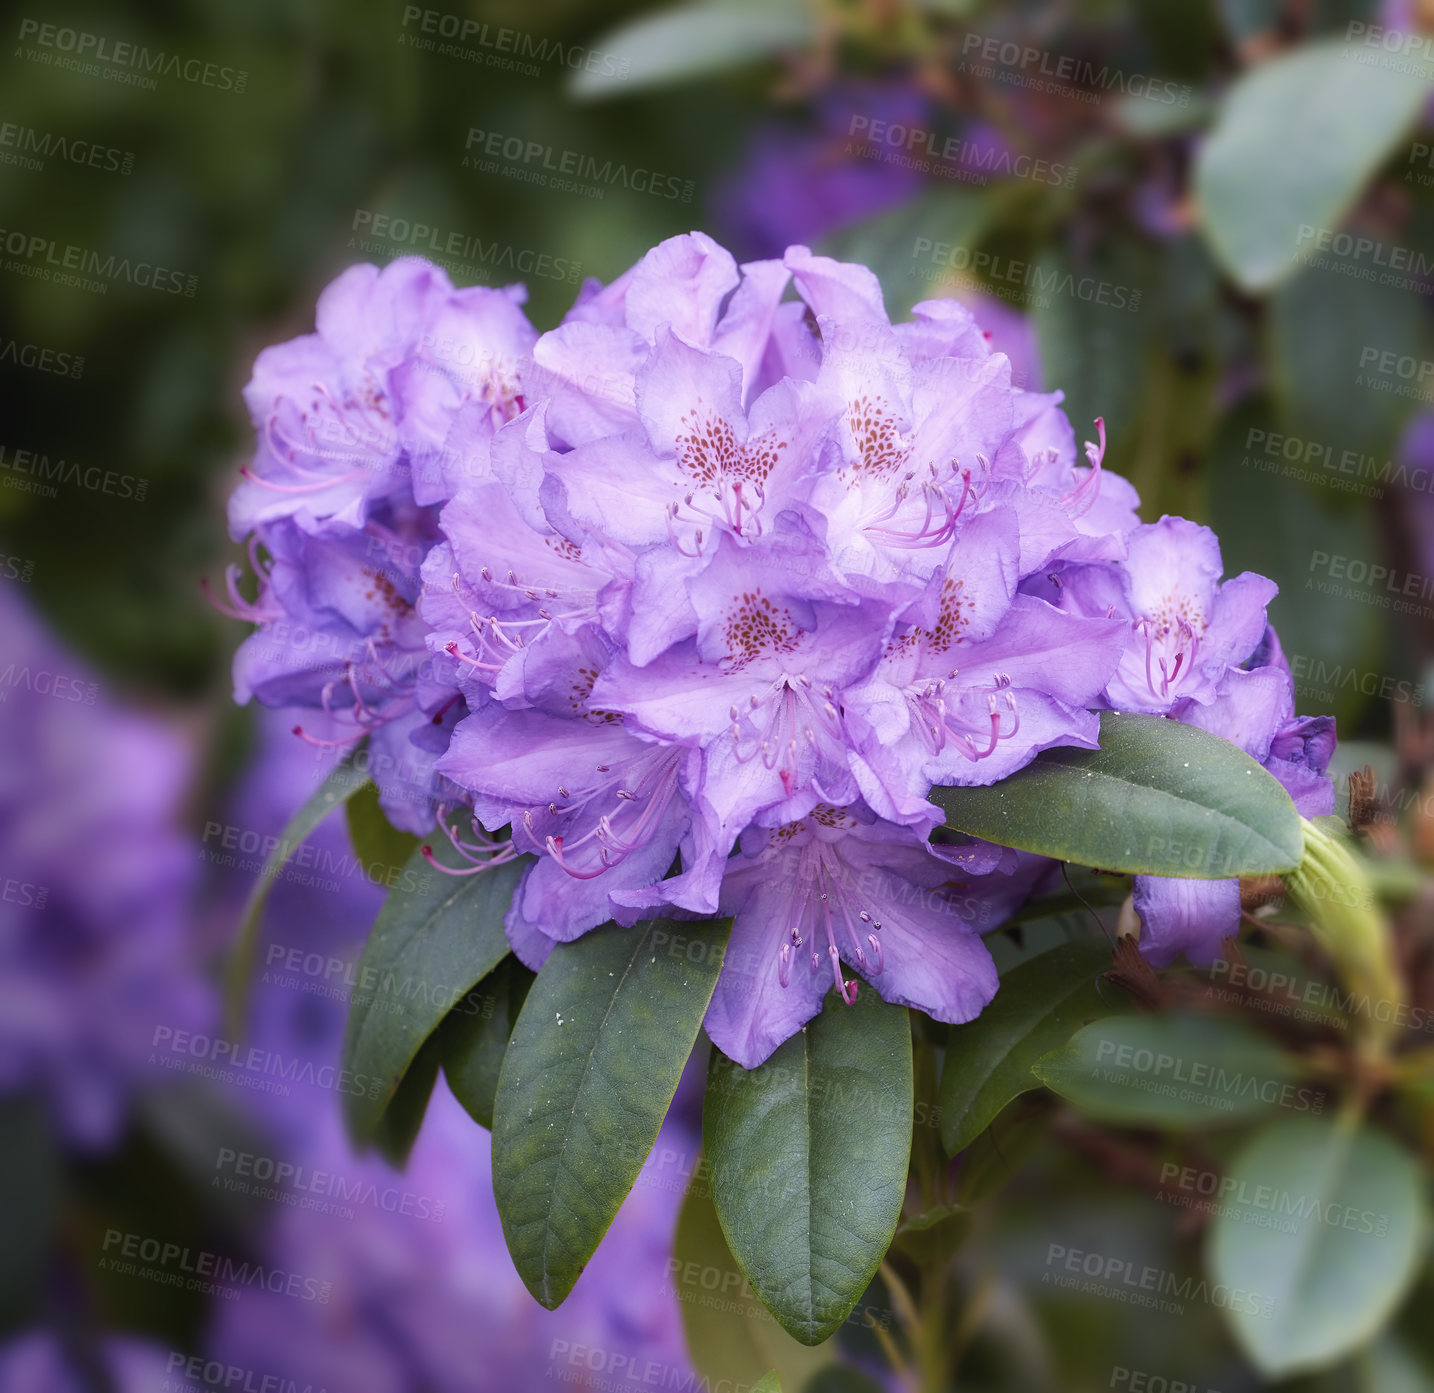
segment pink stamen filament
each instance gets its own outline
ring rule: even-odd
[[[550,816],[561,816],[571,825],[575,815],[599,798],[612,798],[615,804],[599,814],[590,830],[575,838],[560,833],[548,834],[539,842],[531,809],[523,814],[523,829],[534,847],[551,855],[563,870],[576,879],[591,879],[622,863],[629,856],[645,847],[656,833],[665,812],[678,790],[679,752],[671,751],[651,756],[640,756],[615,772],[611,766],[600,766],[598,772],[607,776],[576,797],[563,785],[557,791],[563,803],[550,802],[547,809]],[[596,848],[597,865],[580,865],[572,860],[574,854],[590,844]],[[630,779],[635,787],[625,786]]]
[[[456,828],[449,826],[446,806],[439,805],[438,823],[459,856],[470,864],[465,867],[449,867],[438,861],[428,844],[421,848],[421,853],[427,863],[435,869],[449,876],[464,877],[479,874],[492,868],[515,860],[520,853],[511,841],[499,841],[479,831],[476,821],[472,823],[476,844],[468,844],[459,839]]]
[[[1020,730],[1020,713],[1013,692],[1009,691],[1010,679],[1003,674],[994,679],[993,690],[986,692],[988,711],[987,722],[975,723],[961,716],[956,708],[962,696],[979,693],[980,689],[961,690],[948,699],[945,680],[934,682],[923,690],[907,692],[915,723],[928,749],[939,754],[949,742],[963,755],[974,762],[992,756],[1000,741],[1014,738]],[[1005,706],[1013,719],[1009,730],[1001,730],[1002,717],[997,694],[1003,695]],[[986,739],[986,748],[977,748],[976,739]]]

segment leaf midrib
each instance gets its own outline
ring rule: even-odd
[[[1074,762],[1054,758],[1044,762],[1046,769],[1053,766],[1077,770],[1090,778],[1106,780],[1122,789],[1134,789],[1162,800],[1180,809],[1198,808],[1209,816],[1217,819],[1224,826],[1238,828],[1248,836],[1253,836],[1274,854],[1274,859],[1281,862],[1285,860],[1283,851],[1255,827],[1219,809],[1144,783],[1138,783],[1110,772],[1098,769],[1084,769]],[[1227,875],[1205,877],[1189,876],[1183,878],[1204,879],[1230,879]],[[1159,873],[1134,871],[1133,873]],[[1013,778],[1019,778],[1021,770]],[[1033,769],[1039,766],[1026,766]]]
[[[643,933],[632,951],[593,1035],[574,1094],[567,1125],[563,1131],[562,1143],[555,1161],[553,1184],[548,1188],[549,1202],[543,1220],[544,1233],[541,1254],[541,1267],[544,1296],[550,1298],[552,1294],[550,1285],[551,1275],[548,1262],[548,1254],[555,1234],[551,1220],[553,1204],[556,1200],[560,1180],[565,1172],[565,1157],[572,1134],[572,1127],[592,1066],[593,1058],[602,1039],[602,1033],[634,964],[645,950],[648,934]]]

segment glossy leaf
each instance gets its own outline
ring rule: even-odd
[[[1318,1113],[1325,1103],[1321,1091],[1299,1081],[1291,1063],[1269,1040],[1237,1020],[1207,1015],[1173,1014],[1158,1016],[1120,1017],[1095,1022],[1079,1031],[1067,1045],[1043,1057],[1032,1069],[1039,1081],[1097,1120],[1132,1126],[1192,1127],[1236,1123],[1280,1107]]]
[[[290,820],[268,857],[246,904],[226,969],[226,1021],[231,1038],[239,1038],[243,1032],[249,984],[253,974],[263,912],[272,885],[289,858],[334,809],[356,795],[367,783],[367,775],[360,769],[366,742],[359,745],[339,762]]]
[[[716,983],[730,928],[730,920],[677,924],[660,919],[634,928],[605,927],[555,948],[530,988],[502,1064],[493,1111],[493,1184],[508,1247],[524,1283],[542,1304],[553,1309],[565,1299],[598,1245],[650,1152],[692,1049]]]
[[[442,1067],[452,1093],[470,1114],[484,1128],[492,1129],[493,1108],[502,1061],[534,975],[511,954],[451,1010],[440,1029]]]
[[[1303,845],[1298,813],[1282,785],[1235,745],[1198,729],[1154,715],[1101,713],[1099,751],[1061,747],[1044,751],[1032,764],[991,787],[934,787],[929,797],[945,812],[947,827],[1024,850],[1119,872],[1212,879],[1285,872],[1299,862]]]
[[[1427,1234],[1422,1175],[1417,1160],[1383,1132],[1350,1120],[1294,1116],[1266,1124],[1241,1150],[1223,1178],[1219,1208],[1210,1229],[1209,1264],[1212,1279],[1250,1294],[1250,1299],[1221,1308],[1239,1343],[1264,1374],[1278,1378],[1327,1365],[1364,1345],[1391,1318],[1423,1261]]]
[[[818,35],[813,9],[805,0],[693,0],[636,17],[599,38],[590,47],[612,62],[600,61],[575,72],[569,90],[578,98],[610,98],[736,68],[810,45]]]
[[[695,1168],[679,1214],[673,1246],[672,1286],[682,1314],[686,1346],[695,1370],[715,1389],[725,1379],[737,1388],[762,1376],[762,1371],[773,1371],[791,1387],[803,1391],[815,1373],[829,1366],[834,1354],[834,1343],[811,1349],[795,1340],[776,1322],[742,1275],[724,1237],[712,1200],[705,1166]]]
[[[912,1128],[913,1065],[908,1013],[863,989],[856,1003],[847,1007],[830,993],[822,1014],[784,1044],[762,1065],[748,1072],[714,1051],[704,1114],[704,1130],[713,1196],[725,1235],[742,1272],[787,1331],[804,1343],[817,1344],[838,1329],[866,1288],[893,1238],[905,1190]]]
[[[1418,55],[1390,54],[1352,42],[1329,40],[1304,45],[1249,69],[1228,92],[1216,125],[1197,157],[1194,185],[1199,215],[1219,259],[1243,289],[1255,291],[1270,288],[1296,265],[1302,228],[1335,230],[1361,191],[1413,121],[1431,88],[1427,77],[1409,70],[1419,65]]]
[[[453,1006],[510,952],[502,922],[524,864],[520,859],[473,876],[449,876],[430,868],[417,851],[384,904],[360,960],[347,1025],[342,1061],[357,1085],[344,1094],[345,1117],[352,1135],[362,1143],[373,1138],[411,1063]]]
[[[950,1155],[966,1148],[1013,1098],[1042,1085],[1031,1069],[1042,1057],[1067,1043],[1076,1030],[1093,1018],[1116,1013],[1124,1003],[1119,988],[1099,982],[1099,974],[1111,964],[1112,950],[1106,942],[1086,940],[1063,944],[1017,966],[1002,978],[995,999],[974,1021],[951,1028],[941,1082],[940,1105],[942,1141]]]

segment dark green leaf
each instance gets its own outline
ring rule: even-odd
[[[1173,1014],[1161,1016],[1119,1017],[1096,1022],[1080,1030],[1066,1046],[1043,1057],[1032,1069],[1038,1079],[1091,1117],[1116,1124],[1175,1128],[1237,1123],[1280,1106],[1319,1113],[1324,1101],[1321,1092],[1300,1082],[1291,1062],[1269,1041],[1238,1020],[1205,1015]]]
[[[1233,744],[1193,727],[1157,716],[1102,712],[1099,751],[1061,747],[1045,751],[1030,765],[991,787],[935,787],[929,796],[946,814],[946,826],[1023,850],[1120,872],[1211,879],[1284,872],[1299,863],[1303,847],[1299,817],[1282,785]]]
[[[1014,1097],[1041,1086],[1031,1070],[1040,1058],[1068,1042],[1074,1032],[1093,1018],[1116,1013],[1123,1003],[1119,988],[1099,984],[1099,974],[1111,965],[1112,949],[1103,940],[1066,943],[1012,969],[1002,979],[995,999],[974,1021],[951,1028],[941,1083],[940,1106],[942,1141],[951,1155],[964,1149]]]
[[[451,877],[429,867],[419,851],[413,855],[384,904],[361,957],[344,1042],[343,1065],[353,1075],[355,1088],[344,1094],[345,1117],[351,1133],[362,1144],[375,1136],[383,1115],[415,1057],[454,1004],[510,952],[502,923],[525,860],[510,862],[477,875]]]
[[[401,1169],[405,1164],[419,1133],[437,1078],[440,1060],[439,1038],[434,1033],[424,1044],[407,1069],[397,1090],[384,1112],[373,1135],[373,1146],[391,1165]]]
[[[834,1353],[833,1344],[811,1349],[791,1338],[773,1318],[744,1279],[725,1241],[702,1167],[696,1167],[679,1214],[673,1249],[673,1285],[682,1313],[687,1348],[695,1370],[715,1389],[725,1382],[737,1388],[762,1376],[762,1370],[775,1370],[793,1389],[804,1390],[811,1377],[829,1365]]]
[[[817,36],[815,13],[805,0],[692,0],[632,19],[596,40],[590,47],[614,60],[574,72],[569,88],[576,98],[610,98],[736,68],[810,45]]]
[[[228,1033],[234,1039],[243,1035],[248,991],[253,972],[264,906],[274,881],[290,857],[332,810],[355,795],[368,779],[358,766],[365,751],[366,741],[361,743],[340,761],[301,808],[294,814],[267,859],[246,905],[226,969],[225,1007]]]
[[[1212,1279],[1251,1294],[1251,1300],[1222,1307],[1240,1344],[1263,1373],[1278,1378],[1327,1365],[1367,1343],[1393,1315],[1425,1256],[1426,1220],[1421,1169],[1416,1159],[1383,1133],[1348,1119],[1297,1117],[1268,1123],[1247,1142],[1223,1178],[1218,1213],[1211,1226],[1209,1260]]]
[[[459,1002],[445,1019],[439,1033],[444,1074],[455,1097],[478,1123],[491,1130],[499,1070],[514,1027],[535,975],[511,955]]]
[[[402,869],[419,845],[420,838],[393,827],[379,805],[379,791],[373,783],[366,783],[347,801],[346,820],[353,847],[370,880],[377,884],[385,884]]]
[[[1200,216],[1219,259],[1245,290],[1268,289],[1295,266],[1301,228],[1334,229],[1414,119],[1429,91],[1428,78],[1408,71],[1419,64],[1418,55],[1392,55],[1357,43],[1329,40],[1300,46],[1248,70],[1228,92],[1215,128],[1197,156],[1194,184]]]
[[[829,995],[823,1013],[784,1044],[762,1066],[748,1072],[714,1051],[704,1114],[704,1131],[714,1200],[725,1234],[742,1272],[786,1330],[804,1343],[816,1344],[837,1330],[870,1282],[895,1233],[905,1189],[912,1127],[913,1066],[908,1013],[864,989],[852,1007]]]
[[[696,1038],[717,980],[731,921],[679,923],[660,920],[630,928],[605,927],[554,949],[528,993],[501,1068],[493,1114],[493,1184],[508,1246],[518,1271],[537,1300],[551,1309],[565,1300],[624,1200],[652,1147]]]

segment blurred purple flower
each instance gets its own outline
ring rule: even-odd
[[[905,151],[869,139],[873,121],[910,129],[931,126],[930,104],[910,84],[887,84],[849,84],[824,92],[816,104],[814,126],[777,121],[758,128],[737,172],[717,189],[712,205],[736,245],[748,256],[778,256],[793,243],[810,243],[863,218],[872,217],[917,195],[924,181],[914,161],[899,158]]]
[[[0,823],[5,850],[0,915],[0,1090],[41,1089],[65,1138],[77,1145],[103,1147],[116,1141],[130,1094],[151,1074],[147,1063],[155,1027],[198,1028],[210,1018],[213,1002],[201,980],[197,947],[185,930],[197,865],[174,821],[190,776],[190,758],[182,742],[155,721],[115,707],[74,656],[60,648],[11,594],[0,595],[0,619],[6,639],[0,694],[6,713],[0,724]]]
[[[186,1385],[176,1380],[176,1353],[132,1337],[110,1337],[97,1344],[67,1348],[57,1337],[40,1330],[22,1334],[0,1348],[0,1387],[7,1393],[88,1393],[99,1386],[111,1393],[163,1393]]]

